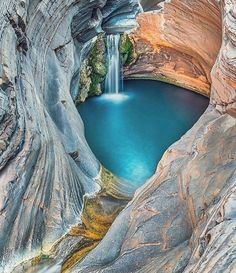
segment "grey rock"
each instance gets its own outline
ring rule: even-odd
[[[23,1],[7,0],[0,3],[0,88],[6,93],[2,105],[6,112],[2,118],[0,128],[1,145],[0,164],[0,248],[1,272],[9,272],[15,265],[23,260],[38,255],[42,250],[46,252],[55,242],[65,234],[72,225],[78,223],[83,205],[83,195],[88,194],[93,194],[98,191],[100,187],[95,181],[100,169],[100,165],[88,146],[84,137],[83,123],[73,102],[70,91],[71,82],[80,66],[80,57],[84,42],[88,41],[101,31],[101,26],[104,19],[102,9],[106,7],[106,1],[82,1],[68,0],[50,1],[29,0]],[[127,2],[127,16],[133,16],[134,8],[130,9]],[[124,7],[124,3],[116,2],[114,6],[114,10]],[[9,102],[9,107],[5,107],[5,101]],[[108,21],[109,14],[105,17]]]

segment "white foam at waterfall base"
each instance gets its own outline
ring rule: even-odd
[[[108,100],[114,103],[119,103],[124,101],[128,99],[129,98],[131,97],[129,96],[124,94],[118,93],[116,94],[115,92],[114,94],[112,93],[108,94],[105,94],[103,95],[98,99],[103,100],[107,101]]]
[[[108,71],[105,82],[105,93],[110,94],[117,94],[121,92],[122,86],[122,82],[121,84],[122,78],[121,72],[120,57],[119,48],[120,34],[109,34],[111,35],[107,35],[107,51],[108,67]]]

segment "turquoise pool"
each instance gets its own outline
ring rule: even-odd
[[[169,84],[148,80],[130,80],[124,82],[124,93],[117,95],[103,95],[99,97],[90,98],[77,108],[84,122],[86,139],[92,150],[101,163],[109,170],[118,176],[126,179],[138,187],[144,183],[155,171],[158,162],[167,148],[187,132],[199,118],[208,106],[209,100],[201,95],[189,91]]]

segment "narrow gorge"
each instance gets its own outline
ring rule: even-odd
[[[0,2],[0,218],[0,272],[5,273],[157,273],[234,273],[236,269],[236,141],[236,0],[90,0],[6,0]]]

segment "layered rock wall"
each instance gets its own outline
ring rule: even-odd
[[[235,55],[236,49],[235,45],[236,25],[234,18],[236,5],[234,1],[194,1],[190,0],[180,1],[172,0],[165,4],[161,14],[143,14],[139,16],[140,27],[133,35],[136,47],[142,46],[141,58],[130,67],[131,72],[127,71],[127,75],[152,77],[164,70],[166,79],[177,79],[179,84],[196,90],[199,85],[200,92],[210,96],[209,87],[211,87],[211,98],[209,107],[200,119],[189,132],[167,150],[159,164],[155,175],[140,189],[136,193],[133,199],[116,219],[101,243],[69,272],[114,272],[135,272],[144,273],[178,272],[199,273],[214,272],[219,273],[236,271],[235,238],[236,219],[235,215],[236,155],[235,82]],[[221,40],[221,16],[223,25],[222,47],[217,55]],[[171,24],[170,30],[165,28],[166,24]],[[190,30],[196,36],[188,36]],[[184,67],[189,81],[184,76]],[[199,74],[187,73],[196,70]],[[148,19],[144,24],[144,18]],[[149,63],[151,59],[151,70]],[[175,49],[175,42],[178,54]],[[163,54],[164,49],[168,50]],[[195,66],[194,70],[189,69]]]
[[[215,105],[219,111],[226,112],[235,117],[236,117],[236,64],[235,60],[236,56],[236,22],[236,3],[233,1],[226,1],[225,3],[221,3],[221,7],[223,24],[223,33],[222,46],[218,56],[218,58],[211,73],[212,81],[212,90],[211,103]]]
[[[233,272],[235,263],[235,195],[235,139],[236,131],[235,108],[235,38],[236,34],[234,1],[195,0],[173,1],[166,3],[161,13],[148,13],[139,17],[140,28],[132,35],[141,46],[138,61],[130,67],[131,75],[161,78],[208,95],[211,84],[211,104],[206,112],[197,123],[183,138],[168,149],[158,166],[156,174],[137,192],[132,200],[115,221],[102,242],[81,261],[81,255],[73,255],[80,237],[62,241],[63,247],[58,256],[62,259],[69,257],[63,266],[71,272],[146,272],[210,272]],[[84,137],[83,125],[71,97],[78,88],[79,71],[82,53],[91,39],[104,28],[112,29],[113,23],[120,28],[126,17],[133,19],[139,7],[137,1],[113,0],[103,1],[45,0],[18,1],[8,0],[0,2],[0,117],[1,121],[0,134],[0,252],[2,271],[7,272],[22,260],[35,256],[48,249],[67,232],[71,225],[79,223],[85,194],[93,194],[98,190],[100,165],[90,150]],[[216,62],[216,55],[221,43],[221,21],[223,25],[223,44]],[[97,225],[92,224],[91,230],[98,236]],[[103,204],[107,196],[101,195],[98,204]],[[105,218],[103,232],[107,231],[108,226]],[[85,223],[90,225],[88,212]],[[110,218],[115,219],[111,209]],[[114,198],[111,191],[109,201]],[[151,1],[144,1],[148,6]],[[210,76],[210,69],[215,64]],[[113,206],[119,211],[115,202]],[[148,20],[144,23],[145,15]]]
[[[206,5],[205,1],[193,1],[190,7],[188,0],[180,1],[176,0],[172,0],[171,3],[165,3],[163,9],[163,3],[159,4],[160,10],[152,12],[146,12],[139,15],[137,20],[139,27],[130,35],[134,43],[136,51],[138,55],[136,62],[132,63],[125,71],[126,78],[147,78],[161,80],[176,84],[198,92],[209,97],[210,93],[211,80],[210,73],[215,61],[221,45],[222,36],[221,33],[221,12],[218,4],[212,0],[210,4]],[[149,3],[144,2],[148,6]]]
[[[123,13],[133,21],[139,8],[138,1],[105,1],[43,0],[25,0],[19,1],[8,0],[0,2],[0,151],[0,256],[1,272],[10,271],[13,266],[25,259],[40,254],[42,249],[46,250],[67,232],[72,225],[79,222],[85,194],[94,194],[100,188],[95,178],[99,175],[100,165],[92,153],[85,140],[83,124],[72,99],[71,94],[75,90],[81,59],[81,53],[86,44],[98,33],[102,31],[102,24],[109,26],[114,20],[119,22],[124,19]],[[118,12],[121,8],[122,13]]]

